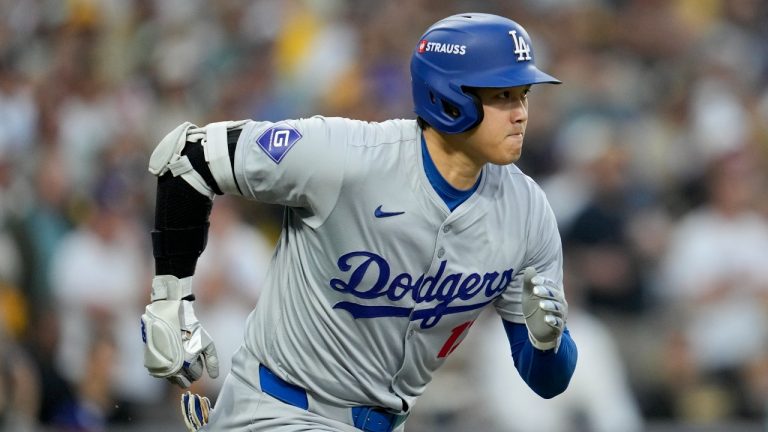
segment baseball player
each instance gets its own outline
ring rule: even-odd
[[[566,327],[567,307],[562,284],[562,250],[555,219],[543,191],[513,164],[520,157],[528,116],[528,94],[533,84],[560,82],[536,68],[530,36],[519,24],[499,16],[471,13],[448,17],[431,26],[415,45],[410,63],[416,119],[371,123],[342,118],[316,117],[276,122],[244,121],[218,122],[200,128],[185,122],[167,135],[152,153],[149,169],[158,179],[153,249],[156,265],[150,302],[142,319],[146,367],[153,376],[167,378],[185,388],[205,371],[213,378],[218,375],[218,358],[213,342],[194,315],[193,277],[196,260],[205,248],[209,215],[215,195],[227,193],[285,206],[282,231],[258,306],[247,319],[244,343],[233,356],[232,368],[207,419],[208,402],[190,393],[181,402],[189,426],[208,431],[399,431],[436,370],[459,345],[484,307],[496,310],[509,338],[514,366],[533,391],[547,399],[565,391],[576,365],[577,349]]]

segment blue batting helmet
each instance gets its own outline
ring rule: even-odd
[[[524,28],[512,20],[495,15],[479,13],[468,13],[451,16],[432,25],[420,39],[411,56],[411,67],[412,93],[416,114],[424,119],[431,127],[448,134],[464,132],[478,125],[483,119],[482,105],[475,95],[465,90],[469,87],[500,88],[543,83],[561,83],[557,79],[541,71],[535,66],[533,50],[529,36]]]

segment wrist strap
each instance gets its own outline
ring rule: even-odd
[[[189,299],[194,300],[191,287],[192,277],[178,278],[171,275],[159,275],[154,277],[152,281],[151,300],[153,302],[160,300],[178,300]]]
[[[556,340],[549,342],[541,342],[535,339],[532,334],[528,332],[529,339],[533,347],[541,351],[548,351],[554,349],[556,354],[558,351],[562,337],[562,335],[558,336]]]

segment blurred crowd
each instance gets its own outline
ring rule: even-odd
[[[181,431],[177,408],[178,389],[151,377],[143,370],[139,318],[148,299],[153,267],[149,233],[153,223],[155,181],[146,168],[150,152],[164,135],[183,120],[197,124],[245,118],[275,120],[320,114],[376,121],[391,118],[413,118],[408,67],[410,52],[428,25],[450,14],[469,11],[497,13],[521,22],[531,34],[539,66],[565,83],[533,88],[524,155],[519,165],[542,185],[557,215],[564,246],[566,289],[571,308],[569,326],[581,354],[570,390],[551,401],[539,400],[518,380],[498,316],[484,316],[415,408],[409,431],[640,431],[657,422],[688,425],[763,424],[768,413],[768,55],[768,3],[760,0],[395,0],[0,0],[0,430],[152,430],[168,424]],[[242,335],[245,316],[256,303],[280,222],[281,208],[226,197],[216,199],[208,248],[202,256],[194,282],[199,317],[217,343],[225,371]],[[198,383],[194,389],[215,398],[221,378]]]

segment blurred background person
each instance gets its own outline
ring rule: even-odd
[[[51,269],[51,286],[58,314],[59,337],[56,352],[56,368],[81,398],[88,398],[90,411],[98,411],[97,417],[127,420],[135,410],[160,400],[162,383],[147,377],[142,367],[142,340],[129,330],[136,326],[135,315],[141,313],[141,301],[148,293],[141,282],[147,274],[147,264],[144,252],[146,239],[132,214],[127,187],[113,171],[99,180],[83,223],[69,233],[59,244]]]
[[[669,355],[686,360],[670,363],[668,382],[673,402],[682,414],[696,419],[735,416],[761,419],[766,395],[753,390],[754,377],[749,370],[768,355],[768,220],[754,209],[757,188],[765,186],[764,174],[755,167],[753,155],[746,150],[724,154],[712,160],[706,173],[706,200],[686,214],[674,231],[666,258],[663,263],[666,277],[661,295],[668,301],[668,320]],[[714,399],[718,401],[714,410],[704,401]]]

